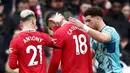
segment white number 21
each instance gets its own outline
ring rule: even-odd
[[[88,48],[86,43],[87,41],[87,40],[84,34],[80,34],[79,36],[75,35],[73,35],[73,39],[75,40],[76,48],[76,55],[80,55],[81,54],[79,53],[84,54],[86,53]],[[84,45],[84,49],[83,51],[83,47]],[[83,38],[83,42],[82,40]]]
[[[28,65],[29,66],[33,66],[38,64],[38,61],[34,61],[37,55],[37,49],[39,49],[40,57],[40,64],[42,64],[42,45],[37,45],[37,47],[33,46],[34,45],[29,45],[26,49],[26,53],[30,53],[30,50],[34,50],[32,51],[34,52],[32,57]]]

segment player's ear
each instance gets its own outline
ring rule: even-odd
[[[34,20],[31,20],[33,26],[35,26],[36,25]]]
[[[34,20],[31,20],[32,24],[34,24]]]

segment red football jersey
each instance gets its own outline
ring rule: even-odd
[[[52,40],[50,36],[44,33],[39,32],[35,31],[31,32],[22,32],[17,36],[14,38],[13,39],[10,44],[10,49],[9,49],[11,52],[9,56],[9,64],[10,68],[15,69],[17,67],[19,68],[19,72],[22,73],[46,73],[46,63],[44,49],[44,45],[51,46],[52,46]]]
[[[57,30],[54,35],[53,37],[55,40],[56,38],[55,43],[54,45],[62,49],[61,65],[62,73],[92,73],[92,58],[90,48],[90,44],[89,44],[90,42],[88,36],[88,34],[82,30],[78,28],[72,24],[66,24],[64,25]]]

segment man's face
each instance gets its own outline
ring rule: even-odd
[[[94,0],[93,4],[94,2],[94,5],[98,5],[99,7],[104,8],[105,4],[105,2],[108,0]]]
[[[58,29],[61,25],[60,21],[61,23],[64,18],[63,15],[56,13],[55,15],[50,18],[49,17],[48,24],[49,29],[53,30],[54,31]],[[60,23],[57,23],[58,22]]]
[[[32,6],[38,5],[37,4],[39,0],[27,0],[29,1],[29,5]]]
[[[19,3],[18,8],[20,12],[26,9],[29,9],[29,7],[28,3]]]
[[[128,17],[130,16],[130,6],[128,5],[127,5],[123,7],[122,11],[125,16]]]
[[[93,17],[89,15],[85,17],[86,23],[88,26],[94,29],[96,29],[96,25],[98,24],[98,20],[96,16],[94,17]]]
[[[83,14],[86,10],[89,10],[87,9],[93,7],[89,4],[85,4],[85,3],[80,6],[80,10]]]
[[[56,25],[55,22],[54,22],[51,20],[49,20],[48,25],[49,29],[52,30],[54,29],[52,28]]]
[[[62,26],[56,24],[55,22],[51,21],[49,21],[48,25],[49,29],[53,31],[54,32]]]
[[[121,9],[121,3],[117,2],[114,2],[112,6],[112,10],[116,13],[122,12],[121,11],[122,7]]]

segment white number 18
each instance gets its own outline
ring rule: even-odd
[[[73,35],[73,39],[75,40],[76,48],[76,55],[80,55],[81,54],[79,53],[84,54],[86,53],[88,48],[87,45],[87,40],[84,34],[80,34],[79,36],[75,35]],[[83,51],[83,47],[84,45],[84,49]],[[83,42],[82,40],[83,38]]]

